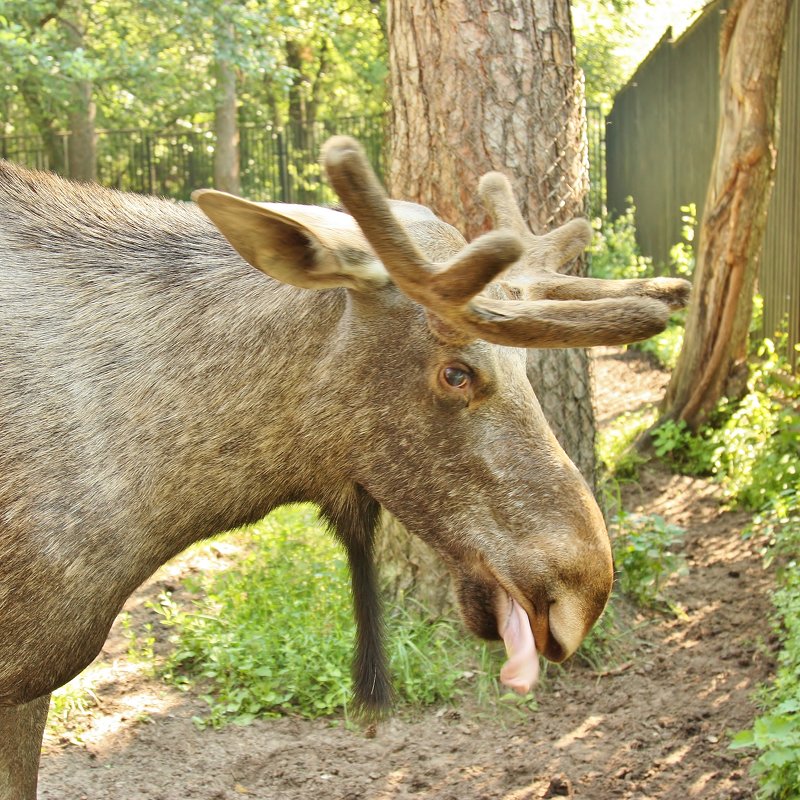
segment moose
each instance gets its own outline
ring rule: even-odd
[[[530,233],[504,175],[489,172],[478,187],[495,227],[470,243],[424,206],[387,199],[358,142],[336,136],[323,147],[323,166],[345,210],[249,201],[213,190],[196,191],[193,204],[126,194],[0,163],[0,799],[33,799],[49,693],[83,670],[98,653],[124,600],[162,564],[196,540],[259,519],[281,503],[313,501],[346,550],[351,569],[356,629],[353,665],[354,699],[366,713],[380,713],[390,704],[391,686],[383,649],[373,542],[381,506],[435,549],[451,571],[465,627],[481,638],[505,638],[510,657],[500,677],[523,692],[535,680],[539,654],[558,662],[572,654],[604,608],[614,580],[610,547],[602,516],[588,486],[555,440],[525,374],[525,348],[620,344],[651,337],[688,298],[688,283],[670,278],[612,281],[564,276],[556,271],[586,248],[591,227],[577,219],[541,237]]]

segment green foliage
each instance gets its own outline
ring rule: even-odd
[[[594,233],[589,250],[590,263],[589,268],[591,276],[606,279],[620,279],[648,277],[654,273],[652,259],[641,255],[635,237],[635,207],[631,204],[623,214],[616,218],[604,217],[593,220]]]
[[[800,485],[800,458],[798,454],[798,439],[800,435],[800,409],[797,402],[800,397],[800,383],[772,340],[763,340],[759,352],[759,360],[752,369],[745,396],[738,402],[723,400],[708,423],[694,435],[683,422],[667,421],[652,433],[656,452],[680,471],[690,474],[714,474],[721,483],[730,501],[752,510],[763,509],[775,498],[797,490]]]
[[[613,597],[600,618],[595,624],[584,639],[575,655],[576,659],[587,665],[595,671],[600,672],[619,665],[622,655],[626,652],[624,640],[630,635],[630,631],[625,629],[620,620]]]
[[[0,104],[4,109],[4,133],[41,133],[67,129],[70,111],[74,109],[74,87],[79,80],[92,83],[98,128],[206,126],[213,117],[216,96],[215,67],[222,61],[236,66],[241,122],[286,122],[292,93],[306,116],[373,114],[383,111],[387,59],[381,7],[369,0],[247,0],[237,3],[221,3],[216,0],[105,0],[90,3],[85,0],[0,0]]]
[[[752,728],[734,736],[732,748],[754,748],[760,751],[752,770],[760,779],[759,798],[786,800],[800,796],[800,446],[800,381],[785,358],[780,355],[782,348],[771,340],[763,340],[757,352],[758,360],[752,368],[745,396],[738,402],[723,400],[708,424],[694,435],[683,422],[667,421],[652,434],[656,453],[681,471],[692,474],[711,473],[717,477],[730,502],[758,512],[748,533],[761,535],[766,541],[764,565],[778,564],[778,588],[773,595],[774,612],[772,624],[782,644],[775,681],[762,692],[761,703],[765,711]]]
[[[680,207],[682,224],[681,233],[681,240],[670,248],[670,262],[673,274],[689,278],[693,274],[695,265],[694,245],[695,233],[697,225],[697,211],[694,202]]]
[[[614,219],[607,217],[595,219],[593,223],[594,234],[590,247],[590,274],[594,277],[609,279],[630,279],[651,277],[656,273],[652,259],[641,255],[636,239],[635,218],[635,207],[631,204],[625,213]],[[674,367],[683,342],[685,313],[677,311],[670,319],[668,326],[662,333],[632,346],[653,355],[659,363],[670,369]],[[671,249],[671,273],[688,277],[695,266],[692,245],[696,221],[694,205],[681,207],[684,222],[681,241]]]
[[[86,671],[52,693],[47,721],[47,729],[50,734],[75,744],[82,744],[82,735],[85,729],[85,720],[91,709],[101,705],[94,688],[94,682],[90,671]]]
[[[207,722],[216,726],[228,721],[245,723],[256,717],[288,713],[311,717],[347,711],[351,683],[349,674],[354,632],[346,558],[308,506],[281,508],[249,531],[246,553],[237,567],[217,575],[204,576],[187,586],[198,595],[192,607],[180,606],[169,594],[161,597],[157,609],[173,632],[174,649],[163,670],[167,678],[179,685],[198,683],[206,688],[210,712]],[[387,608],[390,664],[399,701],[423,705],[450,700],[476,680],[482,693],[498,693],[492,676],[499,672],[497,649],[469,639],[456,625],[447,621],[430,621],[420,609]]]
[[[672,315],[665,330],[646,340],[632,345],[636,349],[649,354],[653,356],[659,364],[668,369],[673,369],[677,363],[678,357],[683,344],[685,330],[684,326],[685,312],[681,311]]]
[[[704,437],[694,435],[683,420],[667,420],[651,433],[655,454],[671,465],[675,470],[684,474],[695,475],[709,475],[712,471],[712,463],[715,449],[714,444]]]
[[[143,665],[149,669],[154,662],[155,656],[154,648],[156,639],[154,635],[152,622],[145,623],[139,631],[132,623],[129,612],[123,612],[119,617],[124,637],[127,641],[127,656],[130,662]]]
[[[753,728],[738,733],[732,740],[731,748],[736,749],[753,747],[758,748],[761,752],[752,769],[752,773],[759,778],[760,786],[757,797],[772,800],[795,800],[800,794],[800,699],[791,699],[777,705],[774,711],[756,719]]]
[[[686,569],[682,557],[675,551],[685,532],[682,528],[668,523],[658,515],[640,515],[621,513],[612,522],[612,545],[615,564],[618,571],[618,585],[622,591],[642,605],[653,607],[665,606],[675,611],[675,606],[665,601],[661,594],[661,590],[667,578]]]
[[[571,3],[578,62],[585,75],[587,103],[600,106],[607,113],[610,109],[614,96],[630,77],[636,68],[664,34],[669,25],[677,32],[686,25],[692,14],[703,6],[705,0],[600,0],[575,0]]]
[[[778,669],[773,683],[762,692],[761,703],[766,713],[755,720],[753,727],[737,734],[732,741],[731,748],[756,748],[759,753],[752,770],[761,783],[759,797],[774,800],[788,800],[800,796],[800,491],[794,489],[773,500],[768,507],[755,521],[755,527],[770,536],[770,544],[765,555],[765,564],[779,557],[784,560],[778,574],[779,588],[772,597],[775,610],[772,623],[782,645],[778,658]]]
[[[638,436],[655,422],[657,415],[655,408],[649,406],[639,411],[622,413],[610,424],[598,431],[596,443],[596,454],[602,466],[616,479],[635,478],[639,466],[644,460],[633,445]]]
[[[671,316],[666,329],[655,336],[632,346],[637,349],[650,354],[665,368],[674,369],[683,343],[685,328],[685,311],[678,311]],[[697,223],[695,203],[681,206],[682,218],[681,240],[670,248],[670,274],[687,278],[691,277],[695,268],[694,240]]]

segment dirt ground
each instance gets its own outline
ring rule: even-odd
[[[646,467],[637,483],[623,488],[626,510],[658,514],[687,529],[683,552],[690,570],[670,583],[668,596],[685,607],[685,618],[640,613],[625,658],[615,668],[597,671],[577,663],[551,671],[537,694],[538,710],[524,715],[477,710],[472,703],[396,717],[381,725],[372,739],[337,722],[290,719],[259,721],[249,726],[199,730],[190,719],[205,710],[201,699],[165,686],[126,658],[126,641],[117,623],[95,669],[96,704],[80,721],[86,728],[78,739],[48,737],[42,760],[39,798],[51,800],[226,800],[248,797],[264,800],[374,800],[405,798],[528,800],[563,796],[598,800],[651,798],[721,800],[756,796],[745,755],[728,749],[729,734],[751,724],[754,713],[752,690],[770,674],[768,576],[763,573],[754,543],[740,538],[747,516],[720,510],[716,488],[707,481],[672,475],[660,468]],[[660,399],[667,376],[640,356],[605,349],[595,354],[598,422],[605,425],[619,413]],[[168,566],[129,601],[128,610],[141,615],[143,601],[177,580],[187,563],[179,561]]]

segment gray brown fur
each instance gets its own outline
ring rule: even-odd
[[[305,500],[317,502],[351,556],[359,635],[354,669],[357,699],[367,708],[383,708],[389,698],[370,540],[380,503],[439,551],[454,573],[466,623],[477,634],[496,638],[498,605],[509,592],[525,605],[542,652],[557,660],[572,651],[603,608],[612,582],[607,536],[592,496],[548,429],[525,375],[524,353],[466,336],[439,335],[436,315],[400,293],[349,216],[315,210],[278,211],[215,197],[225,234],[262,272],[249,266],[196,207],[70,183],[0,162],[0,800],[35,798],[35,774],[47,695],[82,670],[96,656],[123,601],[155,569],[195,540],[260,518],[280,503]],[[392,210],[426,258],[445,260],[465,245],[457,232],[417,206],[396,203]],[[464,364],[474,376],[466,393],[441,384],[443,367]]]

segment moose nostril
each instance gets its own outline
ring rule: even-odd
[[[557,663],[565,660],[568,655],[567,651],[555,637],[551,631],[543,654],[548,660]]]

